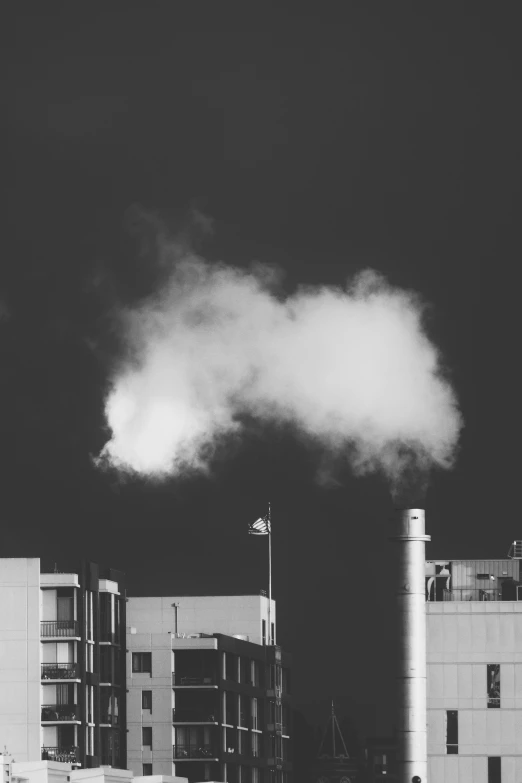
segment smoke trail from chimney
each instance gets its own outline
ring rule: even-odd
[[[303,287],[284,299],[276,289],[271,271],[259,266],[248,271],[207,262],[194,255],[176,261],[172,274],[156,295],[121,314],[121,326],[128,351],[113,373],[104,409],[111,436],[95,463],[159,480],[192,470],[209,471],[216,447],[243,432],[245,416],[263,423],[291,425],[299,435],[333,454],[347,455],[354,473],[381,472],[397,487],[403,474],[452,466],[462,421],[453,389],[445,376],[440,355],[424,330],[424,307],[416,294],[393,287],[371,269],[361,272],[343,288],[330,286]]]

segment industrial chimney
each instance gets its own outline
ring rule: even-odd
[[[427,783],[427,722],[426,699],[426,614],[425,591],[425,542],[432,540],[425,533],[425,513],[423,509],[404,509],[396,512],[394,519],[394,534],[390,539],[397,544],[396,561],[396,582],[395,587],[399,641],[397,667],[397,704],[396,733],[398,744],[398,783]]]

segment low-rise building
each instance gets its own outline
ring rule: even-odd
[[[426,562],[428,766],[430,781],[458,783],[519,783],[522,779],[522,599],[520,584],[520,560],[522,556],[522,542],[515,542],[507,558],[494,560],[438,560]]]
[[[31,762],[15,762],[8,753],[0,754],[0,770],[2,775],[1,783],[188,783],[186,778],[161,775],[149,777],[138,776],[134,777],[132,771],[104,766],[96,768],[78,769],[69,763],[48,761],[43,760]]]
[[[163,598],[130,598],[128,606],[128,765],[137,774],[179,774],[187,777],[190,782],[220,780],[230,783],[291,783],[290,656],[275,645],[267,644],[268,599],[264,595]],[[270,614],[275,622],[275,605],[273,601]]]

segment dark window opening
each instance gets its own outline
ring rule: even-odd
[[[225,679],[231,681],[237,682],[238,676],[238,660],[236,655],[228,652],[225,652]]]
[[[142,771],[143,776],[149,776],[153,774],[152,767],[152,763],[143,763],[143,773]]]
[[[132,672],[139,673],[147,673],[151,674],[152,667],[151,662],[151,652],[139,652],[132,654]]]
[[[142,727],[142,744],[144,747],[148,747],[152,748],[152,727]]]
[[[476,575],[476,578],[480,580],[490,580],[490,574],[480,573]]]
[[[262,620],[262,644],[265,645],[266,643],[266,620]]]
[[[447,724],[446,728],[447,740],[446,738],[447,754],[458,754],[458,711],[446,711],[446,720]]]
[[[152,691],[148,690],[142,690],[142,709],[152,711]]]
[[[501,757],[488,757],[488,783],[501,783]]]
[[[488,708],[500,708],[500,664],[489,664],[487,667],[487,682],[488,704]]]

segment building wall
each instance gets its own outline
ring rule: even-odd
[[[127,765],[137,777],[143,775],[143,763],[153,763],[154,774],[172,775],[174,770],[173,759],[173,732],[172,713],[173,703],[172,680],[172,638],[170,634],[135,633],[127,635],[127,687],[129,691],[127,703],[127,726],[128,730],[127,747]],[[132,672],[132,656],[133,652],[151,652],[152,660],[151,673]],[[152,751],[142,745],[142,727],[153,727],[153,742]],[[142,690],[152,690],[152,711],[142,709]]]
[[[0,748],[6,747],[10,754],[19,762],[36,760],[40,758],[40,616],[40,562],[38,558],[1,558],[0,563]]]
[[[429,780],[439,783],[488,783],[488,756],[501,756],[502,783],[520,783],[522,779],[522,602],[451,601],[426,604],[427,614],[427,685]],[[488,708],[487,664],[500,664],[500,708]],[[458,711],[458,754],[448,755],[446,745],[447,711]]]
[[[189,634],[204,632],[210,634],[219,633],[230,636],[239,635],[247,636],[249,641],[258,644],[262,644],[262,621],[265,620],[268,629],[268,597],[259,595],[255,596],[214,596],[148,597],[130,598],[127,607],[127,624],[137,628],[140,632],[163,633],[175,632],[175,612],[172,604],[178,603],[178,633]],[[276,616],[275,600],[271,601],[270,621],[275,624]]]
[[[12,776],[13,782],[18,777],[22,779],[24,783],[56,783],[67,783],[71,774],[72,768],[70,764],[45,761],[33,761],[35,762],[17,763],[12,763]]]

